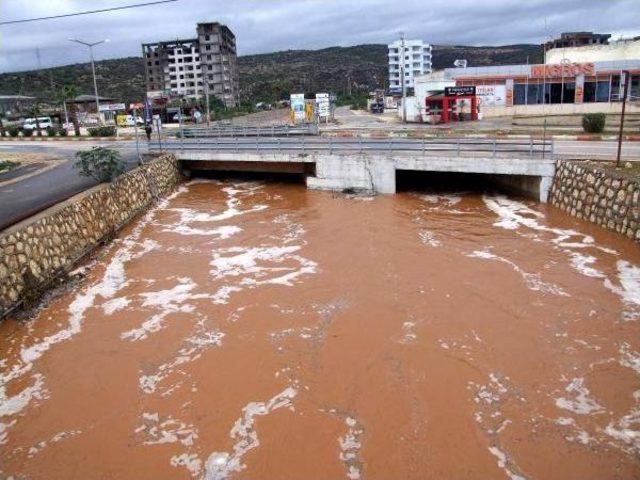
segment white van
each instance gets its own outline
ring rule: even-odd
[[[40,129],[42,130],[54,126],[50,117],[37,117]],[[24,120],[22,128],[25,130],[35,130],[37,127],[35,118],[28,118]]]

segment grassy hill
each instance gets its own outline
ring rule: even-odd
[[[387,46],[380,44],[346,47],[332,47],[319,50],[294,50],[238,57],[242,99],[254,101],[284,98],[292,91],[330,91],[341,93],[349,91],[367,91],[377,88],[385,88],[387,81]],[[46,101],[52,99],[56,89],[65,84],[75,84],[81,93],[91,93],[93,89],[90,63],[70,65],[37,71],[28,71],[0,74],[0,94],[15,94],[34,95]],[[433,67],[438,69],[452,66],[455,59],[463,58],[468,60],[470,66],[527,63],[540,63],[542,59],[542,49],[536,45],[511,45],[495,47],[433,46]],[[145,93],[143,64],[141,57],[127,57],[96,62],[96,68],[100,95],[124,101],[140,100]]]

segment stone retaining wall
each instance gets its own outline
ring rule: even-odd
[[[596,163],[580,161],[559,161],[551,192],[551,203],[555,206],[578,218],[585,219],[626,236],[640,242],[640,181],[636,178],[604,168]]]
[[[0,233],[0,318],[23,300],[36,297],[56,278],[67,271],[82,257],[129,222],[132,218],[144,211],[160,197],[171,191],[182,179],[176,158],[168,155],[156,159],[122,175],[110,184],[102,184],[55,206]]]

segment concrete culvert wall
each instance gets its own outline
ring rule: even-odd
[[[50,286],[54,280],[69,271],[80,259],[153,204],[156,199],[166,194],[183,180],[175,157],[167,154],[122,175],[109,184],[101,184],[20,223],[0,233],[0,319],[25,300],[34,300]]]

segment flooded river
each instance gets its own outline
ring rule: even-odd
[[[83,272],[75,288],[50,300],[31,321],[9,319],[0,325],[0,478],[29,479],[484,479],[630,479],[640,477],[640,250],[637,244],[538,204],[488,193],[440,194],[409,193],[371,198],[311,191],[294,184],[197,180],[184,186],[122,232]]]

